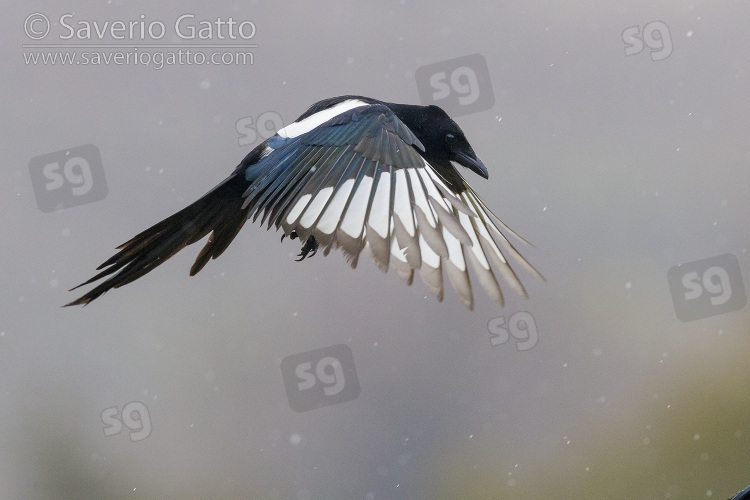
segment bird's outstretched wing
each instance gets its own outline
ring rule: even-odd
[[[294,137],[275,136],[267,141],[271,151],[246,172],[254,180],[245,192],[243,206],[253,217],[283,230],[286,235],[296,233],[303,242],[312,235],[327,255],[331,249],[341,248],[351,265],[355,268],[362,250],[368,249],[380,268],[386,272],[391,265],[408,284],[412,283],[414,271],[418,271],[429,290],[443,300],[443,268],[463,303],[473,309],[473,296],[467,266],[469,260],[481,285],[492,299],[502,305],[504,300],[496,272],[519,294],[526,296],[526,291],[508,261],[507,255],[532,273],[542,277],[516,250],[503,231],[518,237],[494,215],[452,167],[448,182],[445,171],[429,164],[419,153],[424,147],[408,127],[384,104],[371,104],[346,111],[307,132]]]
[[[518,252],[502,232],[517,236],[493,215],[450,163],[430,165],[420,153],[424,147],[410,129],[384,104],[347,99],[331,108],[312,108],[295,122],[253,150],[229,177],[191,205],[142,232],[119,247],[117,253],[97,268],[100,272],[81,286],[107,278],[69,305],[86,305],[111,289],[126,285],[151,271],[185,247],[211,235],[189,272],[194,276],[210,259],[218,257],[228,246],[248,218],[258,219],[305,241],[312,236],[327,255],[332,248],[341,248],[351,265],[356,266],[362,250],[367,248],[382,271],[394,266],[401,277],[410,285],[417,270],[430,291],[443,300],[443,268],[465,306],[473,308],[473,295],[466,264],[470,262],[482,286],[492,299],[503,305],[503,297],[496,273],[521,295],[527,295],[506,257],[511,258],[532,273],[541,276]]]

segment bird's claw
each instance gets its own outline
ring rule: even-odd
[[[300,261],[308,257],[313,257],[317,252],[318,248],[318,244],[313,236],[309,236],[298,255],[297,261]],[[295,231],[291,231],[288,237],[292,240],[296,240],[299,236]],[[281,237],[282,242],[287,235],[284,233]]]
[[[296,232],[294,231],[292,231],[289,236],[291,240],[297,239],[298,236]],[[283,242],[283,241],[286,236],[286,235],[284,232],[281,237],[281,242]]]
[[[314,237],[310,236],[302,247],[301,251],[298,255],[299,259],[295,260],[300,261],[308,257],[313,257],[317,252],[318,248],[318,244]],[[297,235],[293,233],[295,237]]]

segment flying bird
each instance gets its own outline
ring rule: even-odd
[[[528,296],[510,261],[545,279],[516,249],[506,235],[528,244],[492,213],[465,180],[452,161],[487,179],[489,173],[456,123],[440,107],[389,103],[366,97],[349,95],[326,99],[314,104],[295,121],[253,149],[227,178],[194,203],[149,228],[118,247],[118,252],[96,269],[102,272],[73,289],[107,278],[68,306],[88,304],[112,288],[118,288],[143,276],[186,247],[211,234],[190,270],[191,277],[200,271],[209,260],[222,254],[249,218],[284,231],[281,238],[299,239],[302,244],[299,261],[312,256],[322,247],[324,255],[339,247],[354,269],[364,248],[385,273],[391,266],[410,285],[417,270],[428,289],[442,302],[444,289],[443,270],[463,304],[472,310],[474,302],[467,261],[488,296],[502,306],[504,302],[498,275],[519,295]]]

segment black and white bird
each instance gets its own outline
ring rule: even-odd
[[[252,150],[227,178],[194,203],[144,231],[119,247],[118,252],[97,268],[102,271],[79,287],[108,277],[82,297],[66,305],[86,305],[109,290],[130,283],[156,268],[183,248],[211,234],[190,270],[191,277],[225,250],[249,218],[284,231],[282,237],[299,238],[303,243],[299,261],[323,249],[325,255],[339,247],[352,267],[356,267],[362,250],[366,248],[382,271],[392,268],[410,285],[416,269],[430,291],[443,301],[443,269],[462,302],[471,310],[474,303],[467,262],[471,263],[475,275],[489,297],[503,306],[504,300],[497,274],[519,295],[528,295],[510,264],[509,259],[544,280],[541,274],[521,256],[505,234],[526,242],[498,219],[479,198],[451,162],[455,162],[487,179],[488,173],[457,124],[439,107],[388,103],[365,97],[348,95],[318,101],[291,124]]]

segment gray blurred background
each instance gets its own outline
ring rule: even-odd
[[[472,4],[464,2],[290,3],[254,2],[179,3],[114,2],[36,2],[7,6],[2,21],[3,92],[0,101],[0,214],[2,278],[0,305],[0,498],[255,498],[304,499],[499,498],[725,498],[750,483],[750,312],[747,307],[686,322],[678,320],[666,272],[674,266],[732,253],[747,282],[750,278],[749,240],[750,124],[748,4],[741,2],[514,2]],[[295,263],[299,245],[249,223],[225,253],[194,278],[187,275],[200,246],[192,246],[140,281],[109,293],[86,308],[60,308],[79,294],[65,291],[89,277],[120,243],[198,198],[227,175],[261,138],[241,147],[237,121],[272,112],[288,124],[316,100],[352,92],[394,102],[420,103],[417,68],[476,53],[486,59],[495,105],[456,119],[491,173],[488,181],[466,172],[467,179],[497,215],[535,245],[520,250],[549,279],[545,284],[519,269],[530,299],[510,295],[502,309],[475,288],[476,310],[468,312],[450,289],[441,305],[418,279],[408,288],[392,272],[383,275],[368,257],[352,272],[339,252]],[[150,40],[60,40],[61,26],[53,24],[47,40],[32,40],[23,32],[26,18],[40,12],[55,23],[67,12],[70,21],[161,20],[170,32],[155,44],[239,43],[243,40],[179,40],[171,29],[179,15],[194,13],[194,20],[250,20],[256,25],[252,64],[167,66],[26,64],[34,43],[109,43],[104,52],[128,51]],[[361,390],[357,399],[300,413],[291,410],[280,368],[282,358],[338,344],[350,346]],[[103,199],[53,212],[40,211],[28,165],[35,157],[88,144],[98,147],[107,188]],[[520,351],[515,338],[493,347],[490,327],[520,311],[530,312],[538,333],[537,345]],[[672,53],[645,46],[637,55],[629,37],[657,20]],[[105,420],[133,402],[140,403],[142,433]]]

